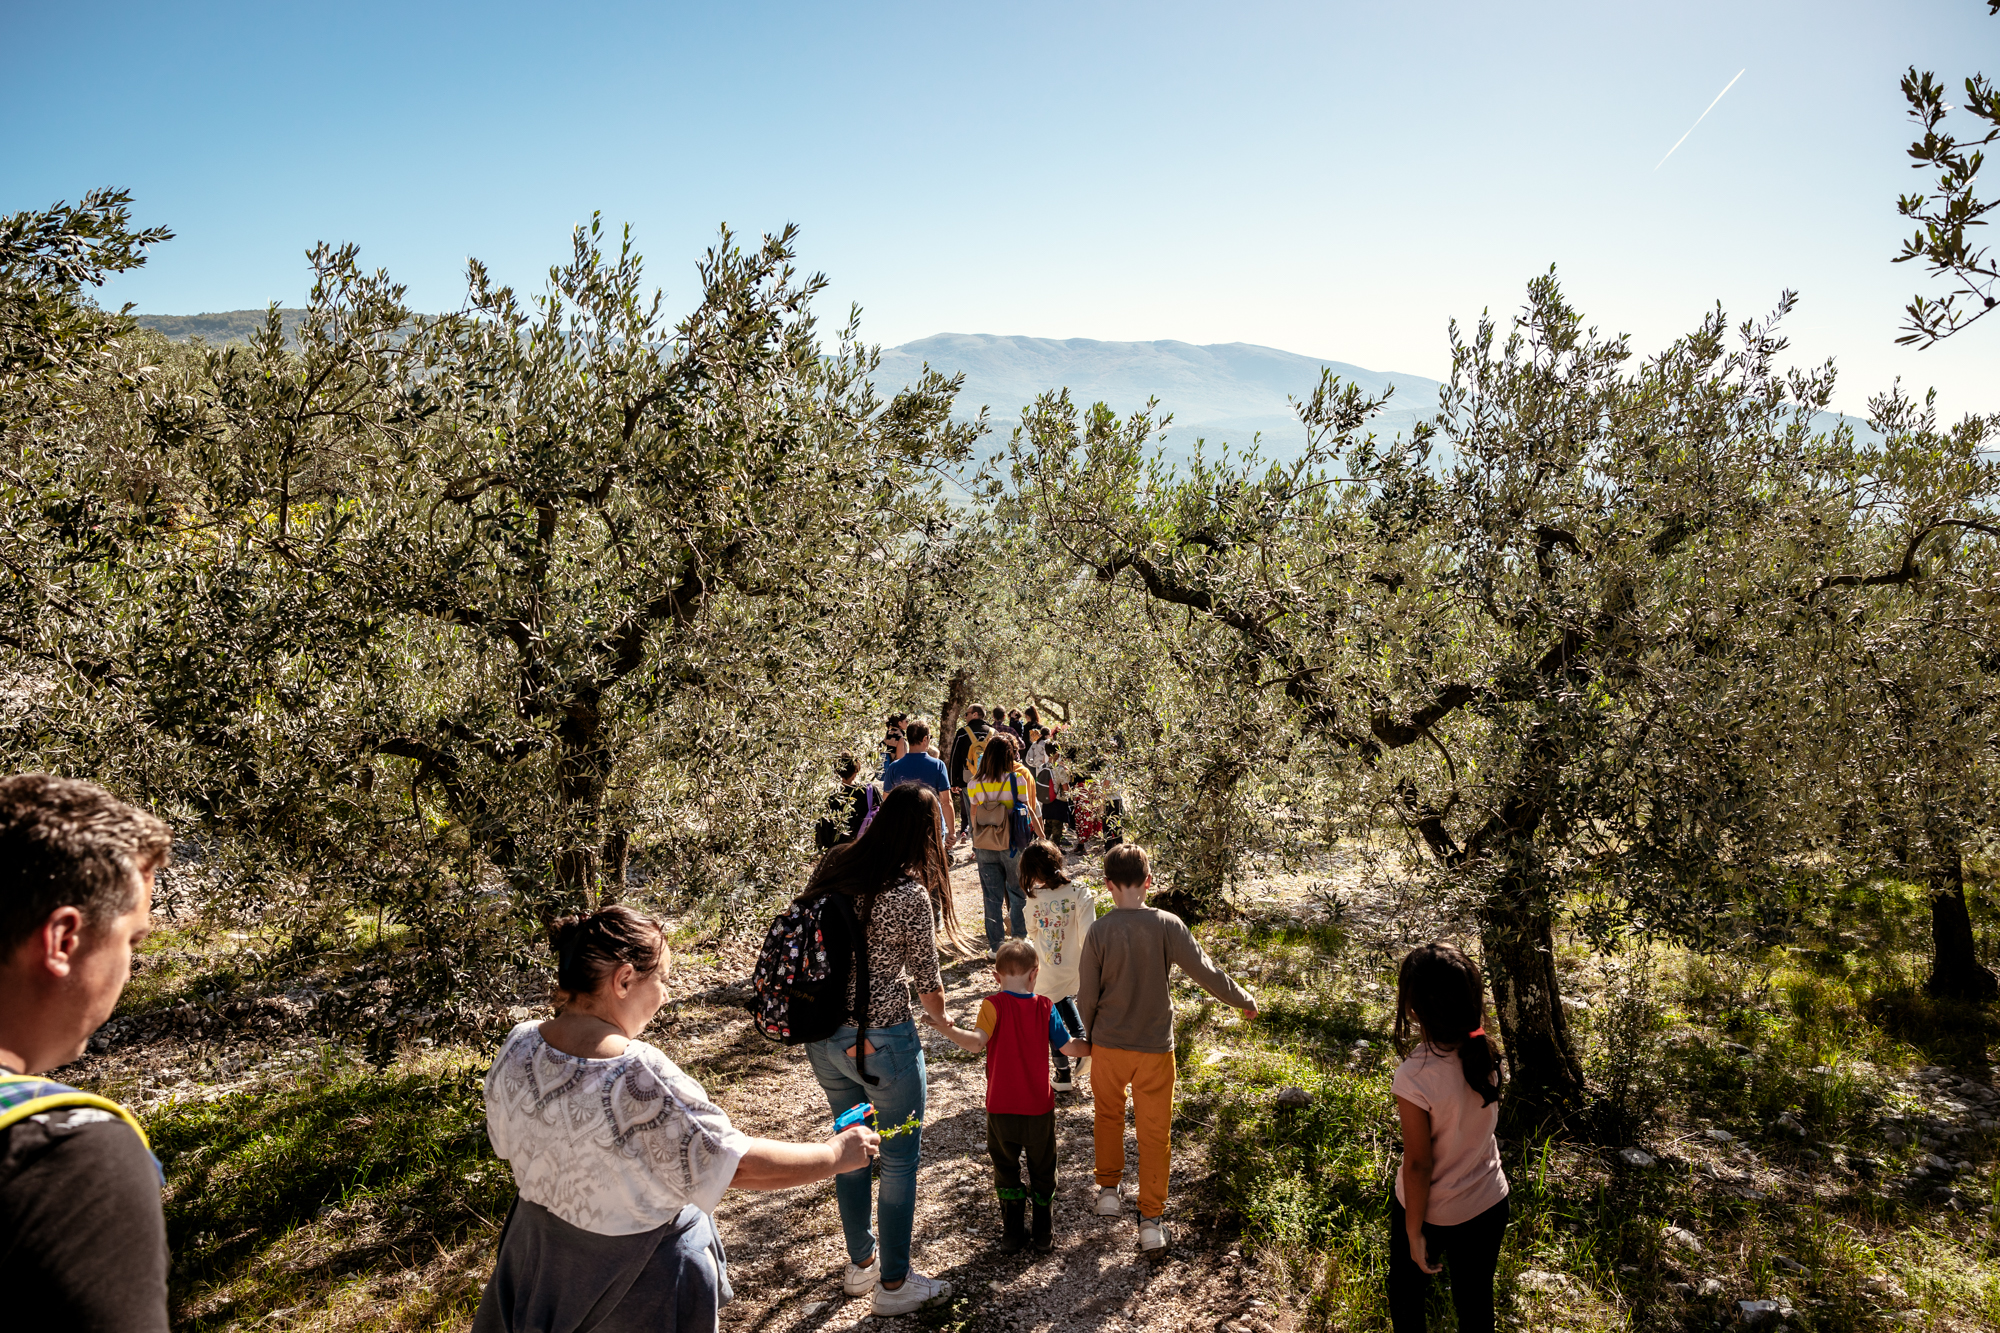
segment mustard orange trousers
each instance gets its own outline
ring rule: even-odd
[[[1124,1133],[1127,1088],[1131,1095],[1138,1151],[1139,1209],[1142,1217],[1159,1217],[1163,1213],[1168,1190],[1171,1159],[1171,1122],[1175,1070],[1174,1053],[1138,1052],[1093,1045],[1091,1053],[1090,1080],[1094,1105],[1094,1158],[1096,1183],[1105,1189],[1119,1185],[1125,1168]]]

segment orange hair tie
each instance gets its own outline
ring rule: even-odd
[[[1486,1035],[1484,1027],[1480,1026],[1466,1035],[1468,1040],[1475,1037],[1483,1037]]]

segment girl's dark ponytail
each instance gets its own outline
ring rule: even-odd
[[[1499,1097],[1499,1083],[1498,1062],[1494,1048],[1483,1026],[1459,1045],[1458,1054],[1467,1085],[1480,1095],[1482,1107],[1492,1104]]]
[[[1419,947],[1406,956],[1400,967],[1394,1036],[1400,1053],[1407,1055],[1416,1040],[1410,1029],[1412,1018],[1422,1029],[1422,1040],[1435,1046],[1455,1045],[1467,1085],[1480,1096],[1482,1106],[1491,1105],[1499,1097],[1500,1077],[1496,1051],[1485,1030],[1484,989],[1478,969],[1464,953],[1449,944],[1438,942]]]

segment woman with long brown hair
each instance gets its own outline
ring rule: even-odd
[[[865,1102],[873,1103],[879,1128],[894,1129],[926,1114],[927,1067],[910,1002],[911,987],[928,1015],[942,1022],[945,1010],[937,938],[940,925],[954,941],[959,935],[936,796],[929,786],[913,782],[893,787],[860,837],[827,853],[818,864],[800,900],[836,892],[849,898],[865,935],[868,972],[868,1011],[821,1041],[806,1043],[808,1058],[835,1117]],[[836,1176],[836,1195],[850,1260],[843,1286],[849,1296],[869,1295],[876,1315],[904,1314],[950,1297],[950,1284],[911,1269],[909,1259],[921,1141],[920,1127],[882,1141],[878,1200],[867,1165]],[[848,982],[848,1009],[858,1007],[858,967]]]

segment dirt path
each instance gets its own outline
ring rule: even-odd
[[[1173,1244],[1165,1262],[1140,1257],[1132,1212],[1115,1220],[1092,1215],[1091,1112],[1087,1088],[1057,1097],[1060,1155],[1053,1254],[1002,1257],[997,1253],[998,1209],[984,1143],[983,1062],[923,1029],[930,1078],[913,1247],[915,1266],[954,1284],[952,1310],[877,1322],[879,1327],[955,1326],[973,1330],[1194,1329],[1240,1314],[1261,1325],[1277,1318],[1241,1274],[1235,1247],[1188,1221],[1190,1192],[1206,1170],[1187,1147],[1177,1151],[1169,1213]],[[777,1194],[730,1193],[716,1214],[729,1255],[735,1302],[723,1312],[726,1328],[784,1333],[852,1328],[870,1317],[869,1301],[845,1299],[839,1281],[846,1257],[831,1183]],[[658,1038],[748,1133],[801,1140],[830,1132],[829,1110],[801,1052],[772,1046],[750,1029],[733,984],[685,998],[675,1019]],[[963,1024],[993,984],[984,962],[966,962],[945,969],[948,1010]],[[956,906],[969,935],[980,936],[982,915],[976,871],[967,863],[953,866]],[[1136,1158],[1128,1122],[1127,1180],[1134,1179]],[[748,960],[738,956],[723,963],[746,975]]]

